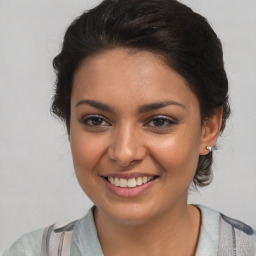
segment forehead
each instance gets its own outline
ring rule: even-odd
[[[147,102],[170,100],[186,102],[194,101],[193,103],[198,102],[195,96],[191,91],[184,78],[168,66],[165,63],[161,56],[145,51],[137,51],[122,48],[109,50],[85,59],[81,64],[77,70],[74,77],[71,101],[80,100],[83,98],[91,98],[104,101],[107,100],[113,103],[117,101],[127,100],[127,97],[135,103],[143,102]]]
[[[154,54],[150,52],[126,48],[114,48],[116,49],[106,50],[96,54],[88,57],[84,59],[79,67],[75,73],[74,82],[75,83],[77,82],[77,78],[81,78],[81,73],[89,73],[90,76],[86,78],[92,78],[92,77],[100,79],[101,77],[112,79],[115,75],[115,81],[119,75],[120,79],[127,77],[136,79],[138,76],[142,77],[142,76],[146,77],[152,74],[152,69],[156,69],[156,68],[161,66],[161,69],[171,69],[164,64],[164,60],[162,56]]]

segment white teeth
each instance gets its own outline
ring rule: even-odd
[[[147,181],[151,181],[153,178],[153,176],[149,176],[148,178],[147,176]]]
[[[127,188],[127,187],[132,188],[145,184],[150,181],[153,180],[154,176],[142,176],[144,177],[140,177],[127,179],[120,178],[120,179],[116,177],[108,177],[108,181],[112,184],[118,187]]]
[[[120,178],[120,187],[127,187],[127,185],[128,181],[125,179]]]
[[[142,179],[142,183],[144,184],[148,182],[146,181],[148,181],[146,176],[145,175]]]
[[[136,181],[136,185],[142,185],[143,184],[142,181],[142,177],[138,177]]]
[[[116,186],[120,186],[120,182],[119,178],[115,178],[114,181],[115,181],[114,185]]]
[[[115,181],[113,177],[110,177],[109,180],[111,184],[115,185]]]
[[[128,187],[136,187],[136,180],[137,179],[133,178],[128,180],[128,185],[127,183]]]

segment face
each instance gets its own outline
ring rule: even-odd
[[[165,65],[161,59],[152,53],[140,51],[134,52],[127,49],[114,49],[86,59],[75,73],[71,98],[70,142],[76,175],[82,188],[96,206],[99,212],[119,223],[136,223],[145,222],[175,210],[187,206],[187,192],[196,171],[199,155],[202,150],[202,128],[200,116],[199,102],[196,97],[187,86],[185,80],[173,70]]]

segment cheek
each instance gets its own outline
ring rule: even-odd
[[[94,169],[96,168],[96,166],[99,162],[104,152],[102,140],[97,136],[90,136],[80,129],[75,129],[71,132],[70,139],[70,143],[73,159],[74,167],[77,174],[78,175],[85,175],[92,174]]]
[[[77,131],[70,135],[70,143],[72,154],[73,159],[73,163],[77,179],[81,187],[87,196],[93,201],[97,201],[95,197],[95,189],[97,190],[99,185],[97,181],[98,179],[98,174],[96,170],[102,155],[101,153],[102,151],[100,147],[101,143],[97,142],[97,140],[93,139],[89,136],[84,134],[86,133]]]
[[[186,177],[189,179],[193,178],[196,170],[199,156],[199,140],[195,138],[198,136],[191,137],[189,133],[183,133],[179,135],[177,134],[164,139],[157,143],[155,142],[151,147],[153,150],[152,155],[154,155],[157,161],[166,172],[166,175],[178,178],[181,177],[183,178]]]

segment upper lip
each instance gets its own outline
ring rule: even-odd
[[[114,173],[110,174],[100,175],[103,177],[110,177],[117,178],[128,179],[140,177],[144,177],[159,176],[159,175],[147,173],[125,173],[127,174],[123,173]]]

